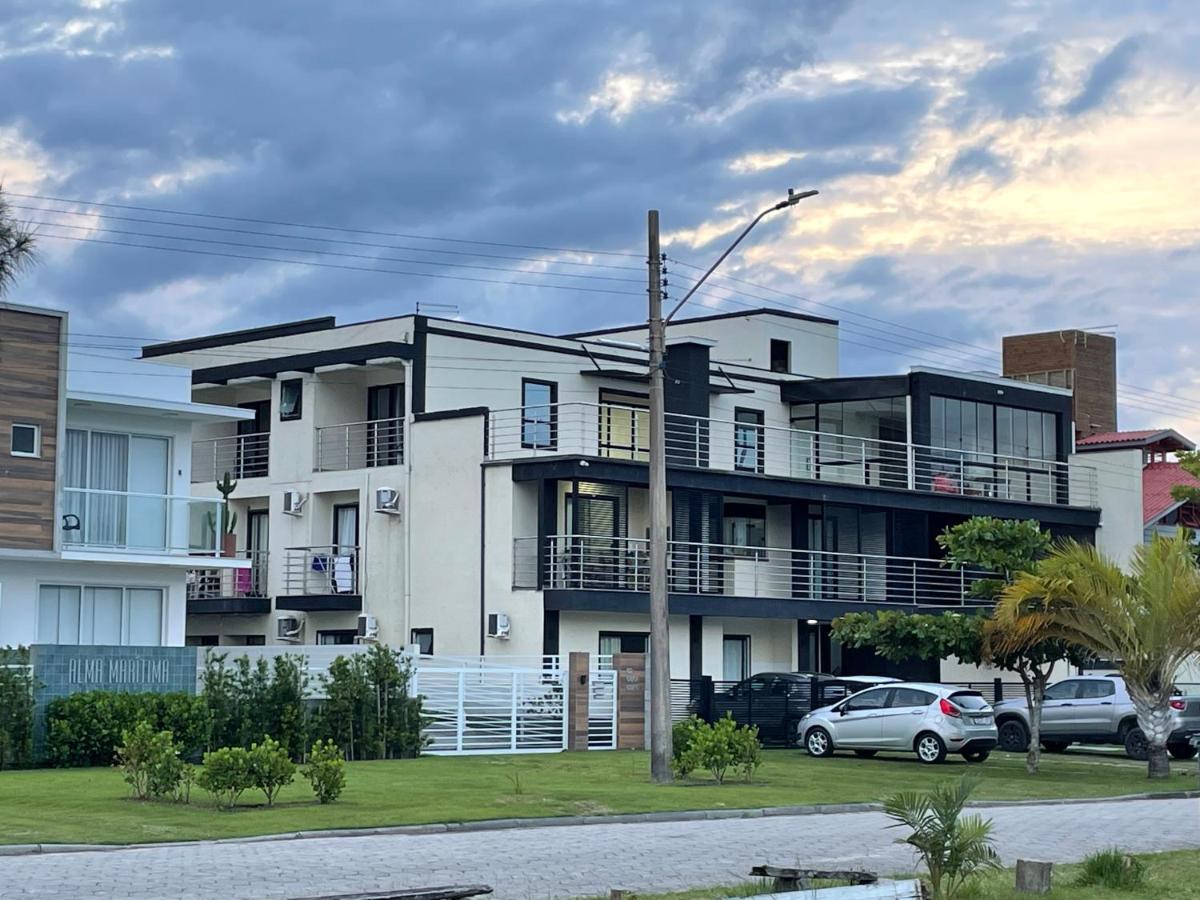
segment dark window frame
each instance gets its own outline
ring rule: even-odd
[[[763,474],[765,469],[764,464],[765,438],[765,415],[764,410],[744,407],[735,407],[734,414],[734,438],[735,470]],[[754,465],[743,465],[739,460],[739,451],[745,446],[740,440],[740,432],[743,427],[753,428],[756,437],[755,446],[755,458]],[[755,421],[751,422],[739,420],[739,416],[748,415],[755,416]]]
[[[418,653],[422,655],[434,655],[434,629],[431,627],[423,627],[421,628],[410,628],[410,644],[414,644],[418,646]],[[427,637],[428,639],[427,650],[422,639]]]
[[[647,394],[610,388],[600,388],[597,393],[598,417],[598,448],[600,456],[639,461],[648,461],[649,445],[649,398]],[[630,442],[626,444],[616,443],[613,439],[614,426],[613,410],[633,410],[630,420]],[[639,447],[638,415],[643,409],[646,414],[646,425],[647,447]]]
[[[297,421],[302,419],[303,411],[303,396],[304,382],[302,378],[293,378],[280,381],[279,417],[279,421]],[[284,392],[294,387],[297,391],[295,406],[292,412],[286,414]]]
[[[629,651],[621,650],[617,652],[649,652],[649,646],[650,636],[648,632],[622,631],[603,630],[598,633],[597,641],[598,653],[603,653],[602,649],[604,638],[619,639],[623,643],[626,638],[639,639],[643,641],[646,648],[644,651]]]
[[[751,658],[752,642],[750,634],[722,634],[722,679],[728,681],[732,680],[741,681],[752,678],[771,678],[771,681],[765,683],[768,694],[776,679],[772,676],[751,676],[752,667]],[[736,679],[724,678],[724,647],[726,641],[735,641],[741,644],[743,649],[742,664],[742,674]]]
[[[521,378],[521,448],[526,449],[557,449],[558,432],[557,427],[558,382],[541,379]],[[549,401],[544,404],[540,403],[534,404],[527,402],[526,391],[529,386],[545,387],[549,389]],[[526,439],[526,429],[531,426],[537,428],[548,425],[549,439],[547,443],[543,443]],[[547,408],[548,412],[546,420],[531,418],[527,411],[531,409]]]
[[[346,646],[354,644],[357,633],[356,629],[323,629],[316,632],[316,645],[335,646]],[[334,640],[323,640],[323,638],[334,638]],[[349,640],[345,640],[348,636]]]
[[[792,341],[778,338],[770,338],[769,343],[769,368],[773,373],[790,374],[791,370],[791,361]],[[777,354],[782,353],[782,360]]]
[[[21,458],[42,458],[42,429],[40,424],[25,422],[12,422],[10,429],[10,455]],[[16,444],[17,429],[26,429],[32,432],[33,439],[32,444],[32,450],[27,451],[17,449]]]

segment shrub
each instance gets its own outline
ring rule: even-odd
[[[264,735],[263,741],[252,745],[248,755],[250,778],[254,786],[263,791],[268,806],[272,806],[280,790],[294,780],[296,767],[278,741]]]
[[[307,763],[301,772],[311,784],[314,792],[321,804],[333,802],[340,796],[345,784],[345,762],[342,752],[334,741],[329,739],[313,743]]]
[[[209,720],[205,744],[209,750],[227,746],[248,747],[264,733],[273,734],[291,757],[299,759],[306,745],[308,726],[304,696],[308,681],[306,659],[302,655],[284,654],[269,660],[260,657],[253,663],[243,654],[227,665],[227,654],[209,653],[202,675],[203,699]]]
[[[738,726],[729,714],[710,725],[695,717],[677,724],[673,730],[673,738],[679,738],[679,744],[674,751],[673,769],[682,777],[698,769],[708,769],[718,783],[723,783],[728,769],[736,765],[748,782],[761,762],[761,745],[756,727]]]
[[[51,766],[79,766],[112,765],[117,747],[124,741],[124,732],[133,730],[140,722],[147,722],[154,731],[170,731],[184,759],[198,759],[204,746],[207,729],[207,711],[202,700],[184,693],[133,693],[106,691],[79,692],[54,700],[47,706],[45,758]]]
[[[130,785],[137,799],[173,797],[177,791],[184,766],[171,732],[165,730],[157,731],[148,723],[144,721],[123,733],[123,740],[116,753],[117,762],[122,771],[124,780]]]
[[[0,648],[0,770],[11,767],[26,766],[32,764],[34,710],[33,683],[28,650],[23,647],[13,648]]]
[[[758,726],[746,726],[736,730],[733,736],[734,764],[741,773],[746,782],[752,782],[756,771],[763,761],[761,742],[758,738]]]
[[[694,770],[696,762],[696,755],[691,752],[697,731],[708,727],[699,717],[693,715],[685,720],[677,722],[673,725],[672,732],[673,768],[677,777],[686,777]]]
[[[191,788],[196,783],[196,768],[193,764],[184,762],[182,765],[179,778],[173,795],[176,802],[186,804],[190,803]]]
[[[1127,890],[1140,887],[1145,881],[1145,865],[1139,860],[1115,848],[1092,853],[1082,862],[1077,884],[1081,886],[1099,886],[1112,890]]]
[[[212,794],[220,807],[229,809],[235,806],[240,795],[255,784],[252,779],[249,753],[244,747],[226,747],[204,753],[203,767],[196,779],[197,784]]]

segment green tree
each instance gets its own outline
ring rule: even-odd
[[[16,276],[35,261],[35,239],[33,233],[13,217],[9,206],[3,195],[3,189],[0,185],[0,297],[4,296],[16,281]]]
[[[10,767],[30,765],[32,761],[34,714],[34,686],[28,648],[22,647],[2,647],[0,651],[0,770]]]
[[[970,586],[969,595],[980,599],[995,600],[1016,573],[1029,570],[1050,549],[1051,537],[1040,526],[1036,520],[1010,520],[978,515],[945,530],[935,538],[945,553],[945,563],[955,570],[971,569],[994,573],[996,577],[977,580]]]
[[[1135,707],[1138,723],[1148,742],[1148,777],[1169,777],[1166,743],[1174,722],[1170,705],[1176,673],[1187,658],[1200,652],[1200,572],[1186,530],[1170,539],[1156,536],[1151,543],[1136,548],[1129,574],[1089,545],[1066,541],[1031,572],[1022,574],[1003,594],[994,616],[1013,645],[1049,635],[1116,662]]]
[[[1176,454],[1176,458],[1184,472],[1200,480],[1200,451],[1181,451]],[[1174,485],[1171,491],[1173,498],[1177,501],[1200,505],[1200,486],[1185,484]]]

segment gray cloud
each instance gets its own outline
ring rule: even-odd
[[[988,144],[984,143],[962,149],[954,157],[947,168],[947,176],[952,179],[967,180],[979,177],[984,177],[996,182],[1006,181],[1011,175],[1012,165],[1010,160],[997,154]]]
[[[1135,35],[1123,39],[1116,44],[1099,60],[1093,66],[1080,92],[1064,106],[1064,110],[1070,115],[1079,115],[1093,110],[1103,105],[1112,95],[1119,83],[1127,77],[1140,47],[1140,39]]]

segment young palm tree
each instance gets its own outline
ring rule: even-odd
[[[34,261],[34,235],[11,216],[9,207],[3,196],[3,190],[0,186],[0,297],[4,296],[15,281],[17,274]]]
[[[1168,777],[1169,769],[1166,745],[1172,727],[1171,698],[1175,676],[1186,659],[1200,652],[1200,574],[1188,533],[1183,530],[1171,539],[1156,536],[1150,544],[1137,547],[1129,575],[1091,546],[1069,541],[1060,545],[1030,573],[1023,573],[1003,592],[994,615],[1004,632],[1018,645],[1033,636],[1061,639],[1116,662],[1134,704],[1139,725],[1148,742],[1148,777]]]

